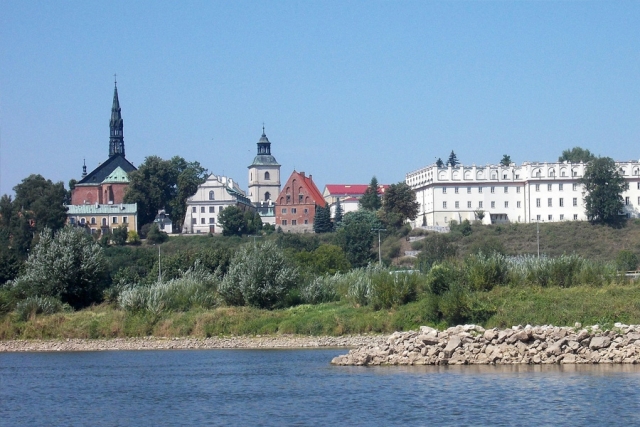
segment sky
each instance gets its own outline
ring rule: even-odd
[[[311,174],[321,192],[326,184],[367,184],[375,174],[380,184],[402,182],[406,174],[448,157],[452,149],[463,165],[495,164],[507,153],[517,165],[525,161],[556,161],[564,149],[579,146],[616,160],[640,160],[640,2],[520,1],[225,1],[111,1],[105,2],[0,0],[0,194],[13,194],[13,187],[33,173],[58,183],[80,178],[84,160],[89,171],[108,158],[109,123],[115,73],[122,111],[127,159],[137,166],[152,154],[167,159],[177,155],[199,163],[213,173],[230,176],[246,190],[250,166],[264,125],[274,155],[280,164],[283,184],[294,169]]]

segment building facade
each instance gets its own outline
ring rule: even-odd
[[[229,206],[236,206],[243,211],[248,211],[255,212],[256,209],[244,192],[239,187],[237,183],[228,177],[211,174],[204,183],[199,186],[195,194],[187,199],[186,213],[182,232],[187,234],[210,233],[222,234],[222,227],[218,221],[218,216],[221,211]]]
[[[300,232],[312,232],[315,215],[316,207],[325,205],[325,201],[317,187],[313,181],[312,175],[306,176],[304,172],[298,172],[294,171],[288,179],[278,197],[275,208],[276,212],[276,226],[281,227],[283,231]]]
[[[420,205],[418,217],[412,222],[412,226],[447,226],[451,221],[478,220],[481,216],[484,224],[519,222],[548,222],[586,220],[583,187],[580,181],[585,171],[585,164],[562,162],[548,163],[526,162],[519,166],[512,164],[508,166],[503,165],[439,167],[434,164],[407,174],[405,181],[416,193],[416,199]],[[620,172],[629,184],[629,188],[623,195],[625,202],[624,214],[630,217],[640,217],[640,161],[616,162]]]
[[[87,227],[93,235],[99,231],[104,235],[112,232],[113,229],[123,226],[126,226],[128,230],[137,230],[137,204],[96,204],[90,205],[67,205],[67,215],[68,223],[75,226]]]
[[[359,199],[363,196],[369,185],[365,184],[327,184],[324,189],[323,194],[324,200],[329,204],[331,211],[331,217],[334,218],[337,201],[340,200],[340,202],[343,214],[350,212],[357,211],[359,208]],[[381,197],[389,186],[389,185],[378,184],[378,193]]]

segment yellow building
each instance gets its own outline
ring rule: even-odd
[[[124,225],[130,230],[137,230],[137,204],[94,204],[90,205],[67,205],[68,210],[67,213],[68,223],[72,225],[77,225],[84,226],[90,229],[92,234],[100,230],[102,234],[109,233],[114,229]]]

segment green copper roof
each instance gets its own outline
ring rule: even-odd
[[[254,159],[253,163],[250,167],[256,165],[267,165],[280,166],[273,155],[257,155]]]
[[[119,166],[104,179],[103,183],[128,183],[129,181],[127,172],[126,172]]]
[[[137,204],[109,204],[65,205],[68,208],[67,215],[102,215],[125,214],[137,214]]]

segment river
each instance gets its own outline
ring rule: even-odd
[[[391,367],[339,367],[328,364],[334,356],[345,353],[344,349],[317,350],[227,350],[0,353],[0,425],[5,426],[326,426],[401,426],[466,425],[506,426],[519,425],[589,426],[600,425],[640,425],[640,366],[634,365]]]

